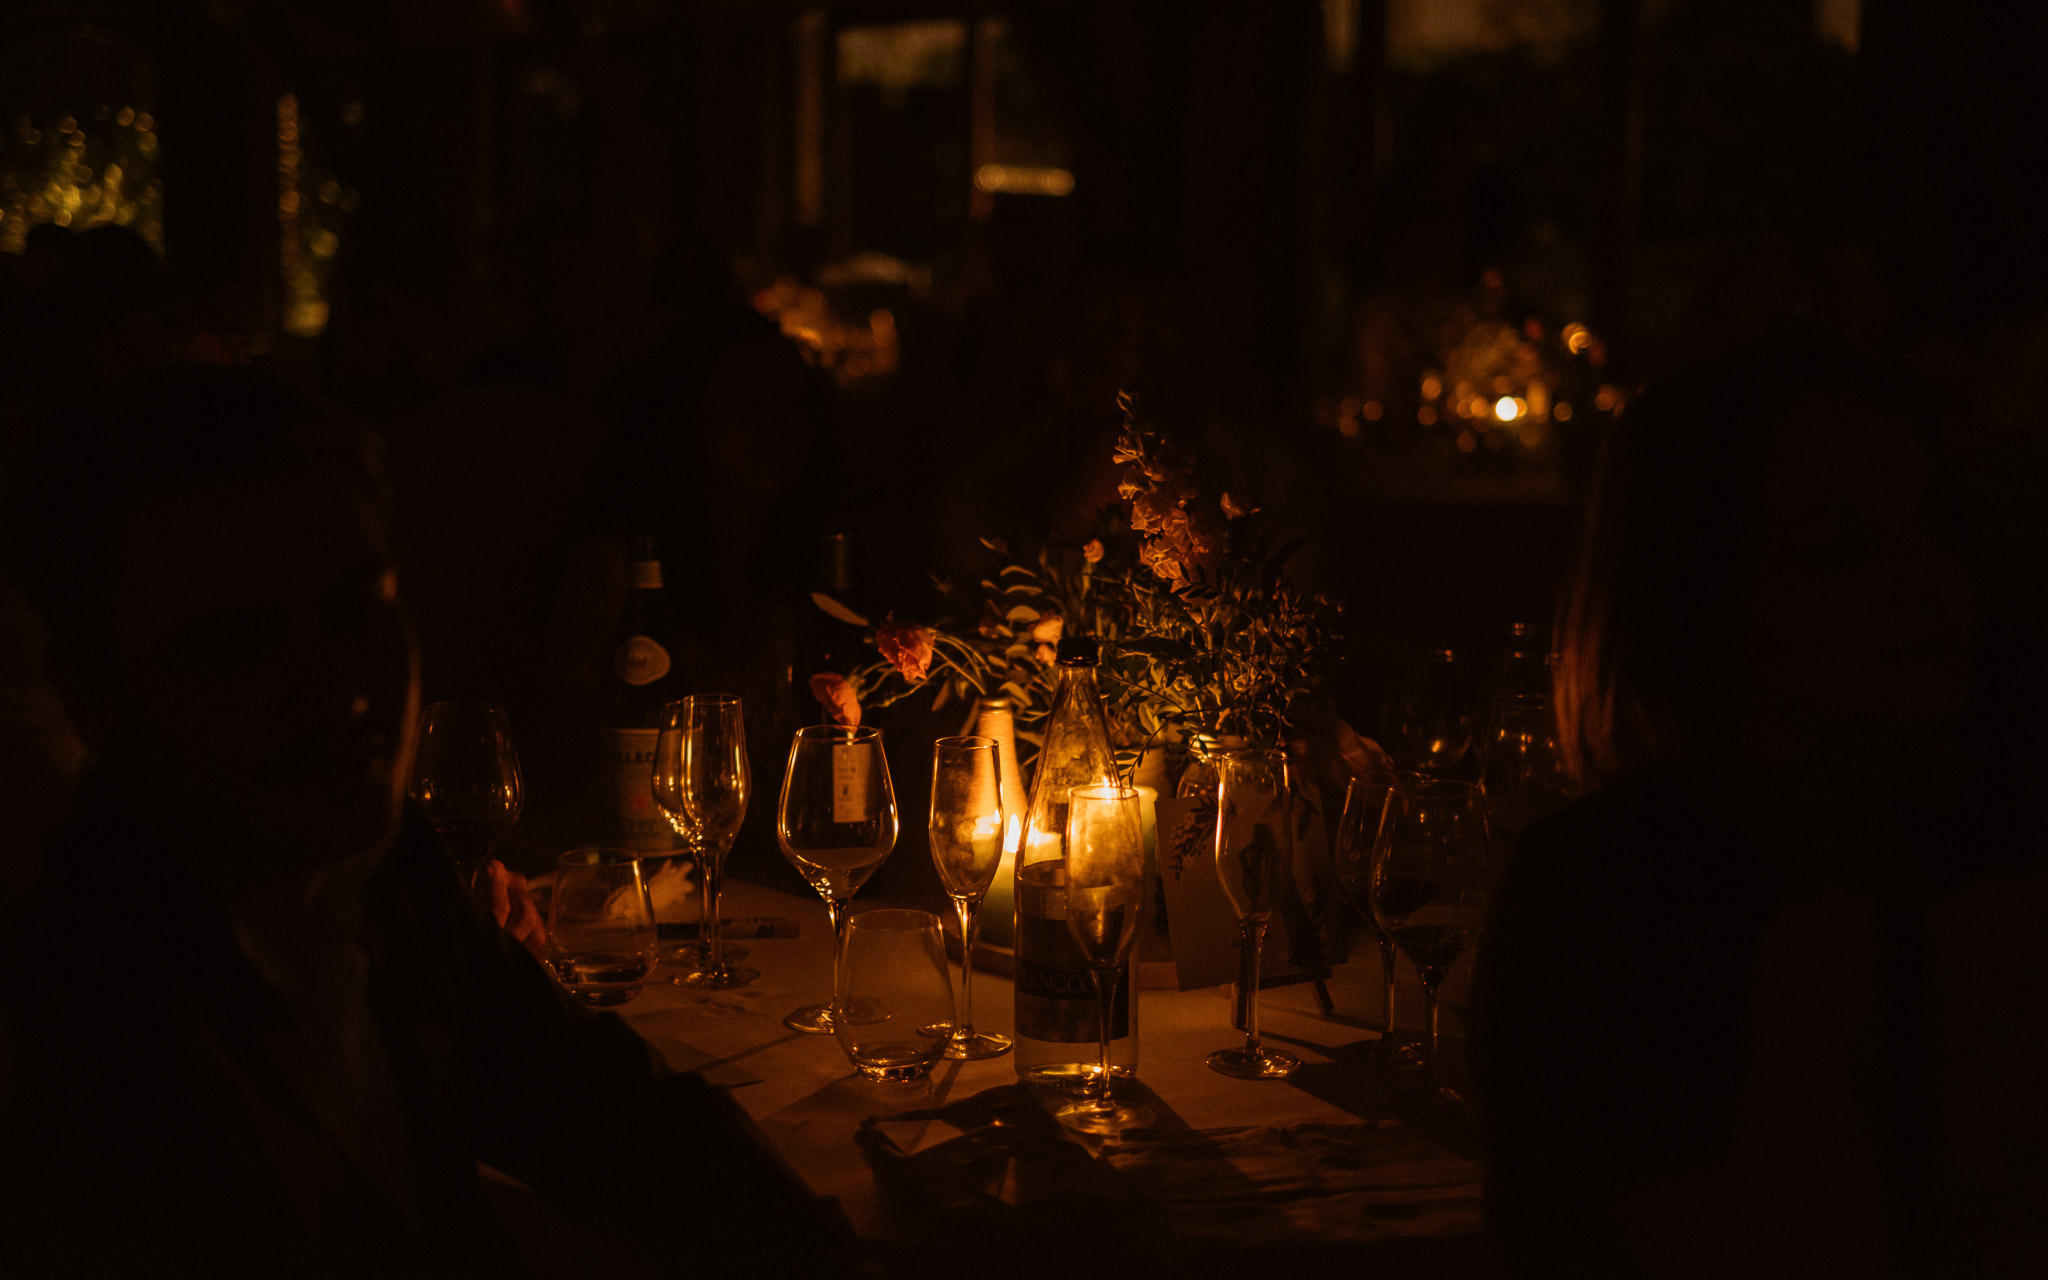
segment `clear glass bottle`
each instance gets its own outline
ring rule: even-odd
[[[1076,636],[1061,640],[1054,698],[1036,768],[1015,875],[1015,1064],[1019,1077],[1029,1083],[1075,1092],[1087,1087],[1099,1074],[1099,1018],[1093,976],[1067,926],[1064,881],[1069,790],[1119,780],[1095,676],[1100,652],[1093,638]],[[1114,1072],[1125,1076],[1135,1071],[1138,1049],[1136,956],[1125,965],[1114,1004],[1110,1059]]]

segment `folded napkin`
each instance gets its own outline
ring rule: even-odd
[[[1448,1150],[1400,1119],[1363,1123],[1307,1123],[1281,1127],[1235,1127],[1196,1131],[1132,1130],[1104,1148],[1102,1157],[1135,1198],[1163,1212],[1176,1236],[1211,1238],[1255,1246],[1313,1238],[1332,1243],[1374,1243],[1396,1238],[1470,1235],[1479,1231],[1481,1180],[1478,1163]]]

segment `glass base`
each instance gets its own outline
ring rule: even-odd
[[[1289,1076],[1300,1067],[1300,1060],[1290,1053],[1262,1048],[1255,1051],[1239,1048],[1218,1050],[1207,1056],[1207,1063],[1211,1069],[1227,1076],[1244,1079],[1277,1079]]]
[[[971,1032],[965,1036],[955,1036],[948,1039],[943,1052],[945,1058],[953,1060],[980,1060],[1001,1056],[1010,1052],[1014,1046],[1011,1037],[995,1033]]]
[[[709,961],[709,949],[706,943],[699,941],[683,944],[663,952],[659,958],[662,963],[689,972],[707,971]],[[749,954],[748,947],[734,943],[725,943],[722,948],[724,960],[729,964],[744,960]]]
[[[1148,1127],[1156,1120],[1154,1113],[1146,1108],[1113,1101],[1107,1104],[1097,1100],[1070,1104],[1056,1111],[1055,1118],[1065,1127],[1085,1134],[1113,1136],[1122,1130]]]
[[[598,1007],[609,1007],[624,1004],[639,994],[639,987],[585,990],[571,989],[573,994],[585,1004]]]
[[[789,1029],[807,1034],[830,1035],[833,1031],[831,1015],[833,1009],[828,1002],[803,1007],[784,1017],[783,1025]]]
[[[720,970],[702,969],[675,975],[670,979],[674,984],[685,988],[703,990],[722,990],[750,985],[760,977],[759,971],[751,968],[727,964]]]
[[[1026,1084],[1076,1096],[1093,1096],[1100,1089],[1100,1064],[1082,1063],[1053,1063],[1029,1067],[1021,1073]],[[1129,1078],[1134,1074],[1132,1068],[1119,1064],[1112,1066],[1112,1074],[1117,1079]]]

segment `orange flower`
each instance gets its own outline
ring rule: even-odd
[[[1163,540],[1149,539],[1140,547],[1140,560],[1159,577],[1171,581],[1179,581],[1183,575],[1182,565],[1174,556],[1171,549]]]
[[[912,624],[885,624],[877,628],[876,646],[881,656],[892,664],[905,679],[915,683],[926,679],[932,659],[935,633],[932,629]]]
[[[813,675],[810,680],[810,688],[813,695],[821,705],[831,723],[853,726],[859,726],[861,710],[857,697],[849,681],[845,677],[835,673],[826,672]]]
[[[1032,627],[1029,634],[1031,640],[1040,644],[1057,645],[1063,633],[1063,615],[1052,613],[1041,617]]]
[[[1082,547],[1085,562],[1092,565],[1101,561],[1105,553],[1103,545],[1099,539],[1092,539]]]

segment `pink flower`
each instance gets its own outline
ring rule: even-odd
[[[1092,565],[1101,561],[1105,553],[1103,545],[1099,539],[1092,539],[1081,548],[1085,562]]]
[[[1035,642],[1047,645],[1057,645],[1063,633],[1063,616],[1056,613],[1044,615],[1032,626],[1028,637]]]
[[[1034,659],[1042,665],[1050,667],[1056,662],[1057,650],[1051,644],[1038,644],[1033,652]]]
[[[850,726],[859,726],[861,709],[852,686],[845,677],[835,673],[825,672],[811,676],[810,689],[832,723]]]
[[[1140,560],[1159,577],[1172,582],[1182,578],[1183,570],[1179,561],[1174,556],[1170,547],[1162,539],[1149,539],[1140,547]]]
[[[932,660],[935,633],[931,629],[913,624],[885,624],[877,628],[876,644],[881,656],[892,664],[905,679],[914,683],[925,681]]]

